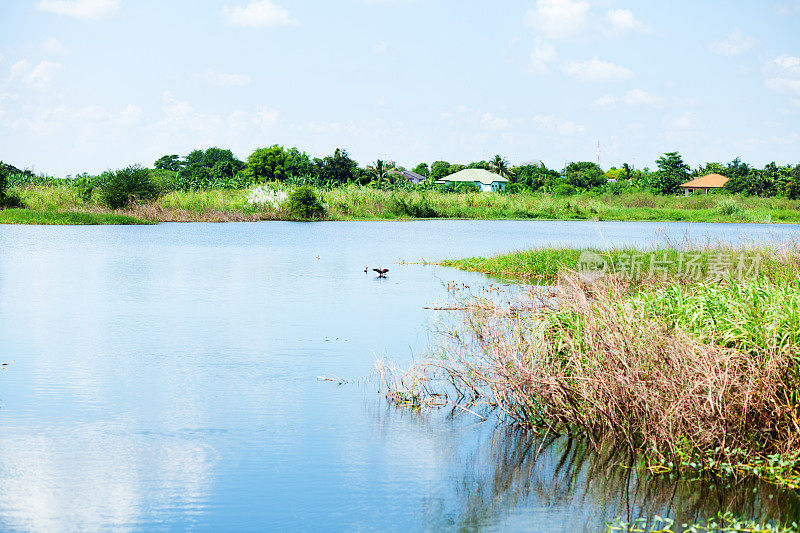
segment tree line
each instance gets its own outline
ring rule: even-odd
[[[428,179],[418,187],[431,187],[435,182],[463,169],[486,169],[510,180],[506,192],[542,192],[559,195],[570,195],[588,191],[619,193],[645,189],[665,196],[681,192],[680,185],[694,178],[715,172],[730,179],[725,186],[727,192],[765,197],[770,196],[800,197],[800,164],[780,166],[772,162],[759,169],[737,158],[728,163],[710,162],[692,169],[678,152],[667,152],[656,160],[656,169],[638,169],[627,163],[605,171],[594,162],[573,162],[558,170],[549,168],[541,162],[512,166],[500,155],[489,161],[477,161],[465,164],[436,161],[430,164],[423,162],[413,167],[412,171]],[[253,183],[289,180],[317,186],[330,187],[353,183],[387,188],[411,186],[396,173],[406,169],[390,161],[379,160],[365,167],[359,166],[344,149],[336,149],[334,153],[321,158],[314,158],[294,147],[287,148],[277,145],[255,149],[244,162],[236,158],[231,150],[213,147],[206,150],[194,150],[184,157],[175,154],[162,156],[154,163],[155,169],[175,173],[177,189],[194,189],[224,187],[243,187]]]

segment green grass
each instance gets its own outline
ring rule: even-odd
[[[507,194],[485,193],[443,193],[435,191],[381,190],[362,186],[350,185],[329,190],[317,191],[323,196],[328,220],[403,220],[420,218],[474,219],[574,220],[723,222],[736,223],[764,223],[771,222],[800,223],[800,202],[783,198],[734,197],[722,194],[702,196],[661,196],[640,192],[615,196],[610,194],[598,195],[588,193],[567,198],[535,193]],[[252,205],[247,199],[248,189],[216,189],[195,191],[172,191],[161,196],[153,205],[165,211],[183,210],[194,214],[193,221],[207,215],[217,220],[220,212],[233,213],[253,219],[282,219],[288,216],[286,212],[269,207]],[[19,195],[27,207],[42,210],[75,210],[101,207],[99,190],[87,199],[81,198],[79,188],[63,185],[46,186],[14,186],[11,192]]]
[[[797,258],[778,255],[774,250],[764,248],[732,249],[724,247],[710,247],[699,249],[681,249],[673,247],[660,247],[644,251],[631,248],[618,248],[609,250],[568,248],[540,248],[503,254],[491,257],[475,257],[440,261],[435,264],[488,274],[495,277],[545,283],[553,282],[562,270],[578,270],[582,254],[587,251],[600,255],[606,262],[608,271],[637,278],[660,277],[665,273],[669,277],[692,278],[695,272],[690,264],[697,265],[697,277],[706,278],[715,264],[729,263],[731,275],[738,277],[738,269],[741,260],[742,275],[757,261],[758,272],[770,279],[780,281],[796,280]]]
[[[152,224],[150,222],[127,215],[104,213],[90,213],[74,212],[46,211],[23,209],[0,210],[0,224],[58,225],[129,225]]]

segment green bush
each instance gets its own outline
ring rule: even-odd
[[[406,216],[414,218],[436,218],[438,214],[425,197],[415,200],[412,198],[407,199],[397,196],[393,196],[390,200],[388,208],[391,213],[397,216]]]
[[[318,196],[313,188],[307,185],[303,185],[293,190],[289,196],[286,206],[291,214],[295,218],[307,220],[308,219],[320,218],[325,214],[325,209],[322,203],[322,199]]]
[[[152,200],[157,197],[158,191],[150,176],[150,172],[137,164],[112,172],[106,173],[102,188],[102,197],[104,202],[113,209],[126,207],[135,202]]]
[[[12,208],[23,207],[23,203],[19,196],[8,193],[8,178],[9,172],[0,160],[0,208]]]

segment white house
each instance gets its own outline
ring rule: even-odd
[[[479,187],[482,192],[490,192],[503,190],[508,182],[508,180],[494,173],[481,169],[465,169],[440,179],[436,183],[440,184],[472,182]]]

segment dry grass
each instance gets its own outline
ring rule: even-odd
[[[635,449],[664,460],[695,455],[733,461],[732,455],[743,452],[763,458],[772,453],[791,457],[800,450],[800,424],[798,420],[797,375],[798,343],[789,330],[797,327],[795,314],[777,313],[765,308],[760,323],[739,330],[738,318],[750,319],[748,314],[731,314],[729,323],[698,329],[691,320],[675,319],[696,304],[686,297],[687,309],[660,310],[663,300],[642,297],[671,291],[676,280],[640,283],[608,278],[587,285],[578,275],[566,273],[560,276],[555,286],[556,298],[541,292],[530,292],[527,306],[516,305],[513,309],[478,305],[467,306],[463,327],[446,333],[438,358],[428,366],[415,368],[415,381],[403,385],[423,400],[435,379],[464,405],[484,403],[496,408],[520,426],[538,431],[560,433],[579,430],[594,442],[612,434]],[[740,299],[739,313],[748,313],[748,298],[759,297],[764,304],[783,310],[788,302],[796,302],[797,286],[769,289],[756,284],[751,292],[733,286],[716,289],[733,299]],[[715,292],[713,288],[695,284],[683,288],[688,296]],[[421,373],[427,381],[424,389],[412,387],[422,381]],[[761,339],[758,350],[750,349],[755,338]],[[715,308],[702,311],[713,318]],[[533,309],[521,316],[519,308]]]

